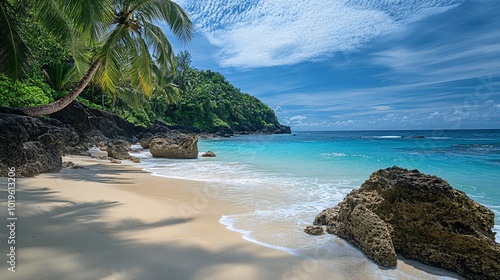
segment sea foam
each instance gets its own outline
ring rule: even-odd
[[[479,139],[498,139],[491,143],[477,143],[465,133],[447,132],[439,133],[418,131],[393,134],[389,132],[301,133],[296,136],[244,136],[227,139],[199,140],[199,151],[212,150],[217,154],[217,158],[203,158],[188,160],[153,159],[147,149],[135,155],[141,159],[143,168],[158,176],[204,181],[212,189],[215,198],[234,201],[245,206],[248,212],[224,214],[219,222],[229,229],[240,233],[247,240],[273,248],[315,259],[344,259],[352,264],[364,259],[359,251],[332,235],[312,238],[302,232],[304,227],[311,224],[317,214],[324,209],[335,206],[353,189],[358,188],[374,170],[392,166],[396,164],[409,169],[418,169],[422,172],[437,175],[449,181],[451,185],[465,192],[472,198],[492,209],[496,215],[494,231],[498,233],[496,239],[500,241],[500,199],[495,189],[499,180],[498,165],[491,162],[499,159],[495,143],[499,143],[500,136],[472,137]],[[378,271],[382,279],[393,279],[401,274],[396,271]],[[436,138],[419,141],[410,138],[411,135],[431,135]],[[318,257],[318,247],[330,252]],[[364,261],[363,266],[372,266]]]

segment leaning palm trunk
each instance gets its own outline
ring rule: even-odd
[[[92,64],[89,68],[86,73],[71,91],[67,94],[61,98],[49,104],[32,107],[24,108],[19,108],[23,113],[30,116],[37,116],[48,115],[56,112],[62,109],[68,105],[78,97],[78,96],[88,84],[93,76],[96,72],[101,64],[101,60],[99,59]]]

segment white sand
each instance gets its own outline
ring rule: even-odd
[[[0,266],[0,279],[103,279],[110,280],[133,279],[372,279],[379,278],[363,269],[357,270],[346,263],[345,269],[340,268],[343,260],[327,265],[245,241],[238,233],[227,230],[218,222],[223,214],[237,213],[244,210],[234,203],[212,199],[205,194],[203,182],[169,179],[153,176],[130,165],[119,165],[83,157],[67,157],[66,161],[70,160],[89,169],[63,169],[60,173],[40,175],[34,178],[21,179],[17,181],[17,192],[16,273],[9,272],[5,261]],[[1,188],[0,226],[2,224],[0,247],[3,260],[7,260],[7,246],[5,226],[7,220],[6,183],[3,177]],[[418,279],[423,275],[411,265],[399,261],[398,267]]]

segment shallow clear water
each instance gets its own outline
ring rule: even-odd
[[[500,240],[500,130],[458,130],[454,131],[383,131],[361,132],[300,132],[290,135],[253,135],[199,140],[199,152],[211,150],[218,155],[214,158],[201,158],[194,160],[172,160],[151,158],[147,152],[140,155],[145,169],[161,176],[192,179],[206,181],[210,188],[209,195],[238,202],[252,211],[223,216],[220,222],[231,229],[242,233],[246,239],[293,253],[313,257],[320,241],[322,243],[335,241],[335,237],[327,236],[317,239],[310,238],[302,232],[304,227],[311,224],[316,214],[325,208],[335,206],[352,190],[359,187],[373,171],[395,165],[438,176],[446,180],[454,187],[465,192],[470,197],[494,211],[497,242]],[[418,135],[426,138],[411,138]]]

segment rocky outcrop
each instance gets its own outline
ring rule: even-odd
[[[200,134],[204,134],[209,133],[209,132],[203,129],[198,128],[190,126],[174,125],[169,125],[171,126],[166,126],[172,131],[173,131],[184,134],[195,134],[199,135]],[[150,130],[148,130],[154,134],[158,134],[158,132],[154,132]],[[160,124],[164,125],[165,124],[159,123]]]
[[[290,126],[280,125],[281,126],[266,129],[265,132],[265,133],[272,134],[291,134],[291,130]]]
[[[304,230],[305,233],[312,235],[323,235],[324,233],[324,229],[320,226],[316,226],[312,225],[314,226],[307,226]]]
[[[204,153],[203,152],[202,157],[216,157],[216,154],[215,153],[211,151],[208,151]]]
[[[70,161],[65,161],[67,162],[62,162],[62,168],[70,168],[76,165],[74,163]]]
[[[73,127],[78,132],[80,139],[79,145],[83,146],[85,149],[94,144],[100,142],[106,142],[110,139],[117,140],[125,140],[133,143],[138,140],[138,136],[144,131],[144,127],[139,127],[123,119],[117,115],[97,109],[93,109],[74,101],[65,108],[49,116]]]
[[[123,140],[113,140],[108,142],[106,151],[107,151],[109,157],[116,159],[122,160],[124,159],[128,159],[132,156],[127,152],[130,150],[131,146],[132,145],[128,142]]]
[[[38,118],[26,116],[10,114],[0,114],[0,176],[6,176],[7,172],[7,167],[16,167],[16,176],[23,177],[31,177],[43,173],[58,172],[62,167],[62,160],[61,156],[65,147],[78,143],[79,137],[75,130],[71,127],[53,119]]]
[[[146,128],[140,136],[139,141],[141,147],[145,149],[149,149],[149,145],[152,139],[160,137],[167,138],[171,137],[171,135],[176,134],[183,134],[198,135],[202,134],[204,135],[208,135],[208,132],[205,131],[198,128],[191,127],[187,126],[170,126],[156,120],[150,127]]]
[[[136,163],[141,163],[141,161],[138,157],[132,156],[131,156],[128,158],[131,162]]]
[[[187,126],[169,126],[160,122],[155,122],[148,128],[136,126],[114,114],[97,109],[93,109],[75,101],[65,108],[47,117],[37,118],[22,115],[22,111],[10,108],[0,107],[1,122],[0,127],[0,167],[4,175],[7,167],[12,166],[18,167],[18,176],[34,176],[40,173],[49,172],[57,172],[61,167],[61,155],[66,154],[90,156],[94,156],[90,149],[95,146],[104,147],[107,151],[107,143],[111,140],[122,140],[131,143],[135,143],[140,139],[141,146],[148,149],[153,139],[157,139],[152,153],[159,157],[184,158],[194,158],[198,157],[196,136],[190,136],[192,140],[181,141],[185,136],[175,134],[182,133],[209,137],[214,135],[202,129]],[[126,154],[116,155],[112,148],[109,152],[111,157],[126,158],[135,162],[141,162],[138,158]],[[233,136],[233,131],[221,130],[219,136]],[[159,139],[173,139],[178,142],[179,151],[174,151],[175,144],[168,141]],[[251,131],[254,133],[274,133],[269,131]]]
[[[494,224],[494,215],[492,211],[472,200],[464,193],[453,188],[445,181],[435,176],[423,174],[416,170],[408,170],[396,167],[375,171],[370,177],[358,190],[354,190],[337,206],[322,211],[315,219],[314,224],[327,226],[327,232],[340,236],[358,247],[380,265],[390,267],[396,266],[396,252],[407,258],[453,271],[469,279],[500,279],[500,244],[495,242],[495,235],[492,231]]]
[[[215,136],[222,137],[230,137],[234,135],[234,131],[230,128],[226,126],[221,126],[217,127],[214,127],[213,132]]]
[[[179,134],[171,134],[171,135],[159,137],[153,137],[149,144],[150,153],[155,157],[159,157],[177,159],[192,159],[198,157],[198,145],[197,147],[198,140],[197,136],[193,135]]]
[[[145,133],[142,138],[141,138],[139,142],[142,148],[145,149],[149,149],[149,145],[153,137],[153,134],[149,133]]]

